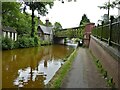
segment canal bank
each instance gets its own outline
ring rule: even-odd
[[[64,65],[57,71],[55,75],[51,80],[46,86],[46,88],[60,88],[60,86],[61,86],[64,79],[67,74],[71,68],[73,62],[75,58],[77,53],[77,49],[75,49],[73,53],[67,58],[66,59]]]
[[[61,88],[107,88],[107,85],[104,78],[102,78],[102,76],[98,71],[93,61],[93,59],[87,49],[83,48],[79,48],[78,53],[77,51],[77,55],[72,65],[72,67],[69,72],[66,76],[61,86]]]

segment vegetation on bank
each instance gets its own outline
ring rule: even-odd
[[[67,58],[66,59],[65,61],[64,59],[65,63],[63,65],[57,72],[53,78],[46,86],[46,88],[60,88],[64,79],[64,78],[67,74],[71,67],[75,57],[77,53],[77,49],[75,49],[71,55]]]
[[[95,63],[98,70],[102,75],[106,81],[107,85],[112,88],[115,88],[115,82],[113,81],[113,77],[112,77],[109,75],[108,74],[107,70],[105,70],[100,61],[101,60],[98,60],[92,52],[90,49],[90,52],[93,58],[94,62]]]
[[[0,37],[1,42],[0,46],[2,49],[3,50],[9,50],[17,48],[25,48],[38,46],[42,45],[41,46],[45,45],[49,45],[53,43],[49,41],[42,41],[38,38],[40,37],[36,37],[38,36],[31,38],[33,37],[29,37],[23,36],[22,37],[18,37],[17,41],[15,41],[7,37]]]

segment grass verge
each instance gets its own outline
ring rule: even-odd
[[[77,53],[77,49],[75,49],[72,54],[68,57],[63,65],[57,72],[53,78],[46,86],[46,88],[56,88],[56,89],[61,87],[63,81],[65,76],[66,76],[71,67]]]
[[[89,51],[93,58],[94,62],[95,63],[98,70],[102,75],[106,81],[107,85],[112,88],[114,89],[115,87],[115,82],[114,82],[112,77],[109,75],[108,74],[107,70],[105,70],[101,63],[99,59],[96,58],[94,54],[93,54],[91,50],[89,50]]]

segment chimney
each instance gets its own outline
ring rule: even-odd
[[[49,24],[49,19],[47,17],[46,22],[46,26],[50,25]]]

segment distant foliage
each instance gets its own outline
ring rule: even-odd
[[[85,13],[82,17],[82,20],[80,21],[80,25],[87,25],[85,24],[90,23],[90,21]]]
[[[54,31],[61,30],[62,29],[62,25],[58,22],[55,22],[54,25]]]

